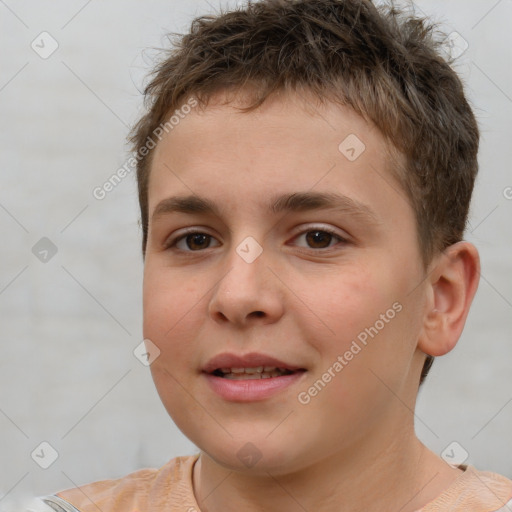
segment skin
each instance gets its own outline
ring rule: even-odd
[[[330,103],[322,106],[303,96],[283,94],[270,99],[254,112],[240,113],[233,106],[243,105],[243,97],[215,97],[204,110],[195,109],[162,139],[154,150],[148,194],[150,220],[144,274],[144,335],[162,351],[150,368],[163,404],[179,428],[202,451],[193,473],[194,494],[202,511],[367,511],[396,510],[413,512],[437,496],[462,474],[425,447],[414,435],[414,412],[424,354],[441,355],[450,351],[459,339],[478,282],[479,262],[477,250],[467,242],[457,243],[435,258],[425,270],[419,250],[414,212],[398,182],[391,176],[386,143],[380,132],[350,109]],[[263,401],[241,403],[225,401],[210,389],[200,368],[220,352],[262,352],[307,369],[300,382]],[[265,207],[270,197],[278,193],[309,192],[337,192],[369,207],[375,216],[372,223],[351,212],[330,209],[272,214]],[[307,390],[348,350],[358,334],[374,324],[397,302],[403,307],[353,359],[306,405],[299,403],[297,394]],[[220,215],[171,213],[151,218],[156,206],[171,195],[201,195],[219,204]],[[337,147],[350,134],[356,134],[367,148],[354,162],[349,161]],[[248,235],[254,238],[264,250],[254,262],[248,264],[235,250]],[[246,467],[236,453],[249,441],[262,457],[253,467]],[[184,228],[192,228],[213,238],[182,240],[175,247],[165,247],[170,236],[182,237]],[[334,236],[316,240],[310,231],[334,229],[344,242]]]

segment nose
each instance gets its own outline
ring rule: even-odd
[[[244,259],[234,248],[226,260],[226,269],[222,274],[224,275],[213,290],[208,309],[211,318],[218,323],[230,323],[239,327],[245,327],[254,324],[267,324],[275,322],[283,315],[284,307],[284,286],[282,281],[276,277],[276,271],[271,268],[271,264],[264,251],[253,261]]]

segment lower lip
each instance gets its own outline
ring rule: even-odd
[[[288,387],[300,380],[306,372],[300,371],[292,374],[278,377],[274,377],[263,379],[257,379],[237,380],[224,378],[209,374],[204,374],[210,386],[219,396],[228,401],[247,402],[262,400],[266,399]]]

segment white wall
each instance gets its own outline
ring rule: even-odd
[[[192,17],[219,7],[219,0],[182,0],[38,1],[0,2],[0,115],[0,224],[1,234],[0,297],[2,354],[0,358],[0,498],[53,492],[99,479],[119,477],[142,467],[159,467],[175,455],[190,454],[196,450],[171,421],[160,402],[147,369],[131,353],[142,339],[141,304],[142,264],[135,179],[130,175],[101,202],[91,195],[94,188],[103,184],[125,161],[127,153],[124,137],[142,109],[140,88],[154,53],[144,48],[167,45],[165,34],[170,31],[185,32]],[[512,2],[422,0],[416,5],[462,35],[469,45],[459,65],[482,129],[481,170],[475,193],[468,239],[478,246],[482,260],[482,281],[463,335],[455,351],[436,361],[420,397],[417,412],[417,431],[424,443],[439,453],[455,439],[469,452],[468,463],[512,477],[512,200],[505,199],[504,190],[512,185],[512,49]],[[31,452],[43,441],[50,442],[60,456],[46,471],[31,459]],[[29,45],[43,31],[48,31],[60,47],[44,60]],[[58,248],[55,256],[45,263],[38,260],[31,249],[44,236]],[[51,48],[51,40],[36,39],[40,52]]]

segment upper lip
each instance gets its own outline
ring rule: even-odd
[[[202,370],[207,373],[211,373],[220,368],[253,368],[262,366],[271,367],[282,368],[294,371],[299,370],[304,368],[284,362],[269,355],[258,353],[251,353],[240,355],[229,353],[222,353],[215,356],[206,363]]]

